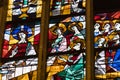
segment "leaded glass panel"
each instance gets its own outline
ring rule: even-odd
[[[94,29],[95,29],[94,32],[94,37],[95,37],[94,41],[94,45],[96,54],[95,59],[95,71],[96,77],[98,80],[101,79],[113,79],[118,80],[120,76],[119,77],[120,71],[119,73],[120,64],[119,66],[120,61],[119,57],[120,53],[120,37],[119,39],[120,35],[120,12],[118,11],[110,13],[103,13],[95,15],[94,20],[95,20]]]
[[[80,50],[84,50],[85,48],[85,27],[86,29],[85,24],[85,17],[83,14],[82,16],[78,16],[68,17],[62,20],[57,22],[57,23],[52,22],[52,24],[50,24],[49,33],[49,49],[48,49],[50,53],[63,52],[77,50],[75,51]]]
[[[3,74],[2,79],[3,80],[10,80],[16,77],[29,73],[33,71],[37,70],[38,59],[36,58],[28,58],[30,59],[25,59],[21,60],[11,61],[3,63],[2,67],[1,68],[1,73]],[[29,80],[28,78],[27,80]]]
[[[18,57],[22,57],[32,55],[36,55],[36,51],[34,47],[35,44],[36,46],[39,42],[40,36],[39,37],[40,31],[40,26],[39,22],[35,21],[37,22],[31,22],[23,24],[22,23],[20,24],[21,23],[14,25],[16,24],[6,24],[5,29],[6,27],[4,37],[3,49],[2,58],[7,58]]]
[[[48,77],[47,80],[52,80],[50,79],[59,80],[66,80],[71,79],[75,80],[80,79],[78,80],[83,80],[85,75],[85,59],[84,61],[85,57],[85,53],[74,54],[74,53],[72,54],[62,55],[56,56],[52,56],[48,57],[47,66]]]
[[[61,15],[73,14],[78,13],[84,13],[85,11],[85,2],[86,4],[85,0],[51,0],[51,14],[52,16]]]
[[[48,73],[47,78],[47,80],[51,80],[53,79],[55,80],[72,79],[74,80],[79,79],[83,80],[86,72],[85,69],[85,48],[86,50],[85,43],[85,30],[86,26],[85,19],[85,9],[86,1],[84,0],[51,0],[50,7],[50,20],[48,32],[48,49],[47,64],[47,68],[46,72]],[[16,76],[18,80],[25,79],[29,80],[29,79],[32,73],[32,78],[30,79],[35,80],[36,76],[38,61],[37,55],[39,47],[38,45],[40,41],[40,21],[42,9],[42,0],[9,0],[8,7],[5,29],[4,34],[4,38],[2,56],[2,61],[1,72],[3,75],[2,79],[4,80],[11,79],[9,80],[15,79]]]
[[[17,20],[24,19],[34,18],[41,17],[42,5],[42,0],[9,0],[8,7],[7,19],[5,20],[9,21],[13,21]]]
[[[39,18],[41,17],[42,5],[42,0],[9,0],[8,9],[6,22],[7,21],[19,20],[22,19],[22,20],[27,19],[29,20],[29,18]],[[86,1],[84,0],[51,0],[50,11],[50,16],[66,15],[67,15],[71,14],[76,15],[77,12],[77,14],[81,14],[85,13],[85,9]]]

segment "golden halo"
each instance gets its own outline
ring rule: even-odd
[[[111,21],[113,22],[114,26],[115,24],[116,23],[120,23],[120,20],[116,19]]]
[[[62,23],[59,23],[57,27],[57,25],[52,26],[50,29],[51,32],[55,35],[57,35],[55,31],[55,30],[59,28],[62,32],[63,34],[66,30],[66,26]]]
[[[83,25],[80,21],[79,23],[74,22],[72,23],[68,26],[68,30],[73,31],[71,32],[75,32],[71,29],[71,27],[76,26],[80,31],[83,27]]]
[[[99,20],[97,20],[98,21],[95,21],[94,27],[95,29],[97,23],[98,24],[100,25],[99,29],[102,29],[103,21]]]
[[[112,20],[112,26],[113,24],[112,28],[115,29],[115,27],[116,23],[120,23],[120,20],[116,19],[114,20]]]
[[[50,30],[52,34],[56,35],[58,35],[54,32],[57,26],[55,25],[50,28],[48,29]]]
[[[65,32],[66,31],[66,27],[63,23],[59,23],[58,26],[58,27],[62,29],[62,32]]]
[[[107,20],[103,21],[103,27],[107,24],[111,24],[110,20]]]
[[[100,25],[104,22],[102,20],[98,20],[94,22],[101,24]]]

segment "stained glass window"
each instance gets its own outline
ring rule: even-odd
[[[8,10],[7,17],[7,21],[15,20],[24,19],[32,18],[37,17],[41,17],[42,5],[42,1],[40,0],[9,0]],[[50,14],[51,16],[64,15],[72,14],[79,13],[77,14],[85,13],[85,0],[51,0],[50,10]]]
[[[13,79],[11,78],[17,77],[22,75],[36,70],[37,69],[37,65],[38,59],[36,58],[30,58],[28,59],[21,60],[11,61],[7,62],[3,64],[1,68],[3,75],[2,80]]]
[[[58,18],[55,20],[51,18],[51,23],[49,29],[49,42],[48,49],[50,53],[47,62],[47,71],[48,75],[47,80],[51,80],[52,79],[57,80],[61,80],[66,79],[64,80],[70,79],[77,80],[75,79],[80,79],[80,80],[84,79],[85,73],[85,47],[85,27],[86,29],[85,20],[85,15],[81,15],[79,16],[71,16],[63,18]],[[69,60],[72,59],[74,60]],[[69,63],[70,61],[70,65]]]
[[[39,25],[37,21],[35,22],[31,22],[23,24],[19,24],[21,23],[14,25],[16,24],[7,24],[6,27],[4,36],[4,40],[3,53],[2,57],[5,58],[17,57],[21,57],[31,55],[36,55],[36,51],[34,47],[35,44],[36,46],[39,42],[39,39],[40,35],[39,37],[40,29],[40,23]]]
[[[32,18],[41,17],[42,2],[41,0],[9,0],[8,9],[7,17],[7,21],[12,21],[21,19],[25,19]]]
[[[48,35],[49,35],[48,39],[48,56],[46,64],[47,64],[47,68],[46,72],[48,73],[47,78],[47,80],[53,80],[51,79],[57,80],[57,79],[61,80],[66,79],[64,80],[71,79],[75,80],[78,79],[84,79],[85,73],[85,48],[86,50],[85,43],[85,38],[86,40],[85,32],[86,26],[85,19],[86,21],[85,14],[85,0],[51,0],[50,7],[50,17]],[[34,76],[36,73],[38,61],[37,55],[39,46],[38,45],[40,41],[40,21],[42,9],[42,0],[9,0],[8,10],[7,15],[5,29],[4,34],[4,38],[2,56],[3,62],[2,60],[1,72],[3,75],[2,79],[4,80],[13,78],[18,77],[17,79],[21,79],[20,75],[21,76],[22,75],[25,77],[21,77],[24,78],[29,79],[28,75],[29,77],[32,73],[32,80],[35,80],[36,77]]]
[[[120,13],[118,10],[117,12],[105,13],[95,15],[94,20],[95,20],[94,29],[95,29],[94,32],[94,37],[95,37],[94,41],[94,45],[96,52],[95,61],[96,59],[95,64],[95,68],[96,78],[99,79],[118,79],[116,80],[120,79],[119,73],[120,69],[119,70],[120,66],[119,68],[120,64],[119,66],[120,61],[119,60],[120,50],[119,46],[120,42],[119,36],[120,26]]]
[[[119,45],[119,28],[120,24],[119,17],[120,15],[119,10],[118,12],[108,13],[100,14],[96,15],[94,19],[95,19],[95,23],[94,28],[95,28],[94,32],[95,40],[95,48],[106,47],[120,46]]]
[[[40,38],[39,33],[40,35],[40,22],[38,21],[35,21],[33,22],[24,23],[24,22],[14,24],[11,22],[6,23],[5,30],[4,38],[3,49],[2,57],[3,61],[2,62],[3,64],[1,68],[1,73],[3,73],[4,74],[2,78],[4,80],[9,79],[13,79],[11,78],[17,77],[24,74],[28,73],[32,71],[35,71],[37,68],[38,60],[36,54],[37,56],[37,49]],[[28,58],[26,58],[24,57],[29,56]],[[31,58],[29,57],[31,56]]]
[[[79,16],[69,17],[65,19],[64,18],[61,22],[60,20],[57,24],[52,23],[54,24],[50,24],[49,33],[50,34],[49,37],[50,41],[49,39],[49,52],[53,53],[58,52],[64,52],[72,50],[80,50],[85,49],[85,16],[83,15]]]
[[[85,0],[51,0],[51,15],[55,16],[58,15],[64,15],[71,14],[80,13],[84,13],[85,11]]]
[[[48,57],[47,65],[48,79],[46,80],[51,80],[52,77],[54,80],[65,80],[69,79],[78,80],[76,79],[82,80],[84,78],[85,72],[85,67],[84,62],[85,64],[84,60],[85,62],[84,58],[85,54],[83,53],[76,54],[78,53],[74,54],[70,54],[64,55],[54,56]]]
[[[86,20],[84,12],[85,12],[85,8],[82,7],[84,6],[79,6],[81,5],[80,3],[83,3],[83,1],[77,0],[76,1],[72,0],[53,0],[53,3],[51,8],[52,12],[50,14],[57,17],[52,17],[50,18],[49,33],[49,39],[48,52],[50,53],[48,58],[47,61],[47,80],[66,80],[70,79],[71,80],[75,80],[80,79],[78,80],[83,80],[86,73],[85,68],[85,48],[86,50],[85,41],[86,38],[85,33],[86,25],[85,20]],[[73,11],[73,7],[74,5],[74,8],[76,4],[76,7]],[[77,6],[78,2],[80,4]],[[72,59],[74,60],[69,60]],[[53,6],[54,4],[54,8]],[[74,62],[75,60],[75,64]],[[69,63],[70,61],[70,65]]]
[[[38,60],[37,55],[38,47],[40,46],[36,46],[39,44],[40,38],[40,21],[42,6],[42,0],[9,0],[8,3],[8,8],[6,21],[4,33],[3,51],[2,52],[2,64],[0,72],[3,74],[2,79],[3,80],[13,79],[13,78],[26,74],[30,72],[36,71],[37,69]],[[26,75],[25,79],[29,79]],[[20,77],[17,79],[21,79]]]

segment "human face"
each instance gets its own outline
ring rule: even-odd
[[[120,23],[116,23],[115,26],[115,30],[120,30]]]
[[[99,22],[98,24],[97,22],[94,26],[95,29],[98,29],[100,26]]]
[[[26,35],[26,33],[25,35],[22,31],[20,34],[19,32],[19,36],[22,40],[24,38],[25,40]]]
[[[108,24],[105,24],[104,29],[106,30],[110,29],[110,24],[106,23]]]
[[[63,33],[61,31],[58,27],[58,30],[57,28],[55,32],[57,32],[55,33],[59,35]]]
[[[76,25],[75,27],[74,25],[71,29],[74,31],[78,30],[77,29]]]
[[[76,43],[74,47],[73,48],[73,49],[77,50],[81,50],[80,49],[81,44],[80,43]]]

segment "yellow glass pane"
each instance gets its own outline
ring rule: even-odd
[[[6,21],[11,21],[12,19],[12,10],[13,4],[13,0],[9,0],[8,3],[8,9],[7,14]]]
[[[48,66],[47,68],[47,72],[49,72],[47,79],[47,80],[51,80],[51,77],[57,73],[63,70],[64,70],[64,66]]]
[[[24,74],[24,75],[18,77],[17,80],[29,80],[29,78],[28,74]]]
[[[14,44],[18,43],[18,40],[14,39],[13,36],[10,36],[10,39],[9,44]]]
[[[37,71],[33,71],[32,80],[37,80]]]
[[[32,36],[28,38],[28,42],[29,40],[33,45],[34,40],[34,36]]]
[[[37,6],[37,13],[36,11],[37,17],[41,17],[42,8],[42,4],[41,6]]]
[[[62,14],[70,14],[70,5],[64,5],[66,6],[62,6],[61,11],[62,9]]]

